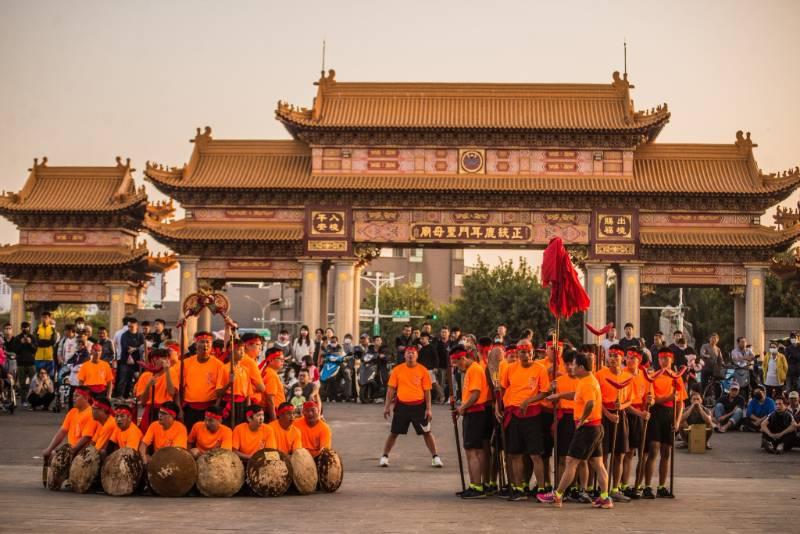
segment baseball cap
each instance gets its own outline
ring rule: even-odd
[[[798,391],[793,391],[789,393],[789,397],[790,399],[795,398],[800,398],[800,393],[799,395]]]

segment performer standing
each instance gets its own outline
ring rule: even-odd
[[[256,394],[260,394],[265,389],[263,381],[254,360],[247,356],[245,352],[245,345],[240,341],[235,344],[233,356],[234,360],[234,372],[231,376],[230,366],[226,365],[219,371],[216,394],[222,403],[223,409],[223,418],[227,420],[232,409],[234,413],[234,420],[236,425],[246,422],[245,411],[248,400]]]
[[[502,418],[506,439],[507,452],[511,466],[512,491],[509,500],[528,500],[524,490],[526,483],[524,472],[523,455],[530,455],[537,481],[544,481],[544,465],[543,461],[544,447],[540,401],[547,396],[549,383],[544,366],[534,364],[532,360],[533,346],[528,340],[521,340],[517,346],[518,363],[509,366],[501,382],[503,397],[504,414],[497,414],[498,418]]]
[[[211,356],[212,336],[209,332],[201,331],[194,334],[196,355],[185,359],[183,363],[183,397],[181,401],[183,405],[183,422],[188,428],[192,428],[195,423],[203,421],[205,417],[205,411],[216,403],[216,387],[221,372],[225,365],[219,360]]]
[[[593,502],[593,506],[606,509],[613,508],[613,502],[608,495],[608,475],[602,460],[603,429],[602,424],[602,396],[599,383],[591,371],[591,361],[584,353],[578,353],[572,363],[573,373],[578,380],[574,396],[574,412],[576,428],[567,453],[565,470],[555,491],[536,496],[540,502],[553,504],[560,507],[563,501],[563,495],[574,479],[580,461],[587,461],[597,474],[601,495]]]
[[[415,346],[407,346],[404,351],[404,362],[394,367],[389,377],[384,412],[384,418],[389,419],[394,404],[390,433],[385,443],[384,450],[379,462],[379,467],[389,467],[389,454],[394,446],[398,436],[407,434],[409,425],[412,425],[417,435],[422,435],[426,445],[432,455],[432,466],[441,468],[443,464],[438,454],[434,437],[431,431],[432,412],[431,407],[431,391],[432,385],[428,371],[421,365],[417,363],[418,353]]]
[[[232,450],[232,430],[227,426],[222,423],[222,409],[216,406],[212,406],[206,410],[204,421],[196,423],[192,428],[188,436],[188,447],[192,455],[196,458],[215,448]]]
[[[90,360],[81,365],[77,377],[80,384],[89,388],[93,394],[98,395],[105,393],[105,397],[110,397],[112,390],[114,381],[112,369],[109,364],[101,359],[103,349],[102,345],[96,343],[91,346],[90,355]]]
[[[682,379],[675,379],[666,372],[672,372],[673,360],[674,356],[670,348],[665,347],[658,350],[659,368],[667,370],[655,379],[652,385],[655,404],[650,409],[651,418],[648,424],[647,433],[648,453],[645,465],[645,487],[642,494],[642,498],[649,499],[659,497],[674,498],[673,494],[666,488],[666,484],[672,451],[674,427],[674,421],[679,420],[683,409],[683,401],[688,397]],[[654,494],[651,484],[655,466],[655,460],[657,453],[660,458],[657,492]]]
[[[274,433],[272,429],[269,425],[264,424],[264,415],[263,408],[257,404],[246,407],[245,414],[248,422],[237,425],[233,431],[232,442],[233,450],[245,464],[250,459],[252,455],[262,449],[267,448],[275,449],[277,446]]]
[[[137,381],[134,392],[143,408],[142,418],[139,426],[142,432],[146,432],[149,426],[157,417],[158,409],[163,403],[173,400],[177,393],[178,369],[170,367],[170,358],[168,349],[152,349],[149,354],[149,369],[142,372]]]
[[[153,453],[164,447],[187,447],[187,433],[186,428],[181,422],[177,420],[178,412],[178,406],[175,402],[169,401],[162,404],[158,413],[158,421],[151,424],[141,441],[139,447],[140,454],[145,464],[149,462],[150,456],[147,451],[151,449]]]
[[[484,368],[476,362],[474,353],[457,348],[450,353],[450,358],[457,366],[463,375],[462,392],[462,403],[456,411],[457,415],[462,417],[463,445],[466,453],[468,469],[470,478],[470,486],[459,495],[465,499],[477,499],[486,497],[484,485],[489,483],[489,479],[484,479],[488,473],[488,464],[489,460],[488,449],[493,427],[491,412],[487,410],[490,406],[490,393]]]
[[[624,495],[632,499],[641,499],[641,490],[628,484],[631,478],[633,461],[633,457],[640,449],[645,436],[643,434],[644,424],[650,417],[649,407],[653,398],[649,391],[649,383],[645,377],[646,370],[640,369],[643,356],[641,350],[635,347],[626,349],[626,371],[632,375],[633,379],[630,384],[631,394],[631,404],[626,411],[628,426],[628,439],[629,449],[624,458],[622,475],[620,487]],[[641,455],[638,459],[638,463],[644,462]]]
[[[264,360],[260,365],[265,389],[262,395],[262,405],[265,410],[265,419],[271,422],[277,420],[277,407],[286,401],[284,386],[278,372],[283,365],[284,351],[278,346],[267,349]]]
[[[91,395],[88,389],[82,386],[75,387],[74,406],[66,415],[61,426],[52,439],[48,447],[43,451],[42,455],[46,462],[52,453],[61,443],[66,437],[69,444],[72,448],[72,452],[73,456],[79,452],[89,442],[90,438],[83,436],[84,429],[88,426],[93,425],[91,405]]]
[[[619,489],[619,485],[622,472],[622,464],[629,449],[628,422],[625,411],[631,404],[630,395],[631,391],[630,384],[632,377],[628,372],[622,369],[622,360],[625,352],[620,345],[613,345],[608,348],[607,357],[608,366],[597,371],[595,375],[600,385],[603,401],[602,405],[604,438],[603,447],[604,457],[609,456],[605,466],[609,473],[611,483],[609,491],[610,497],[616,502],[629,502],[630,498],[622,494]]]
[[[332,448],[332,436],[330,426],[325,422],[320,419],[319,408],[318,404],[312,400],[307,400],[302,407],[302,417],[294,421],[293,425],[301,432],[302,446],[311,453],[312,457],[317,458],[322,448]]]

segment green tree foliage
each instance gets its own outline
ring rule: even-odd
[[[492,267],[480,261],[470,274],[464,276],[462,296],[454,301],[451,306],[443,307],[442,315],[447,324],[458,326],[465,332],[481,336],[494,334],[497,324],[505,323],[512,338],[517,339],[525,328],[529,328],[534,331],[537,344],[543,342],[547,331],[555,326],[555,319],[548,309],[549,289],[543,289],[537,274],[526,261],[522,260],[516,269],[511,261]],[[582,314],[576,314],[567,321],[561,321],[561,338],[565,337],[576,343],[581,342]]]
[[[380,313],[388,315],[394,310],[408,310],[412,316],[429,316],[439,312],[425,287],[417,287],[412,284],[408,283],[403,285],[398,284],[393,287],[385,286],[381,289],[379,296],[379,303]],[[396,323],[388,319],[380,319],[381,333],[387,345],[393,347],[394,340],[401,332],[404,325],[408,324],[418,329],[426,319],[413,319],[408,323]],[[362,301],[362,308],[371,310],[374,306],[374,290],[370,288],[366,293]],[[362,332],[372,333],[372,324],[364,321],[360,324]]]
[[[765,312],[767,317],[800,317],[800,282],[793,280],[783,281],[772,273],[768,273],[766,277],[765,306]]]

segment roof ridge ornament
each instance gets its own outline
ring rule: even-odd
[[[207,147],[209,142],[212,140],[212,130],[210,126],[206,126],[202,129],[202,133],[200,127],[196,128],[196,136],[189,141],[196,144],[198,148],[202,149]]]
[[[136,170],[131,168],[131,159],[126,157],[126,161],[123,165],[121,156],[116,156],[116,161],[118,170],[119,169],[126,169],[132,171],[130,172],[134,172]]]
[[[39,158],[34,158],[34,163],[33,167],[28,169],[29,173],[37,169],[47,167],[48,161],[48,157],[44,156],[43,155],[41,165],[39,162]]]
[[[753,148],[759,146],[751,141],[751,134],[749,131],[745,133],[741,130],[736,131],[736,139],[735,144],[739,149],[740,152],[744,154],[751,153]]]

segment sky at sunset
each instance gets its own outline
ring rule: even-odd
[[[0,1],[0,189],[16,191],[22,187],[34,157],[48,156],[50,165],[113,165],[117,155],[133,159],[138,185],[147,159],[178,166],[189,159],[195,127],[210,125],[216,138],[289,138],[285,129],[273,118],[277,100],[310,107],[320,69],[322,39],[327,41],[327,67],[336,69],[338,81],[525,82],[573,82],[610,83],[612,72],[623,68],[623,38],[628,41],[628,69],[637,110],[667,102],[673,115],[658,141],[732,143],[736,130],[752,131],[759,166],[769,173],[800,165],[800,37],[800,1],[547,2],[425,1],[233,1]],[[519,252],[468,251],[467,262],[520,256]],[[0,221],[0,243],[14,243],[18,235],[12,223]],[[177,296],[177,272],[171,272],[170,296]],[[146,184],[152,200],[164,198],[150,184]],[[783,205],[796,206],[797,193]]]

